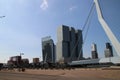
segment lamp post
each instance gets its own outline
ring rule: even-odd
[[[24,55],[24,53],[20,53],[21,60],[20,61],[18,69],[20,73],[22,66],[21,67],[22,63],[21,65],[22,61],[22,55]]]
[[[24,53],[20,53],[20,56],[24,55]]]
[[[22,55],[24,55],[24,53],[20,53],[20,55],[21,59],[20,64],[22,63]]]
[[[24,55],[24,53],[20,53],[20,58],[21,56],[20,64],[22,61],[22,55]]]

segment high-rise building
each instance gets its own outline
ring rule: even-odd
[[[55,61],[55,46],[53,41],[49,35],[48,37],[46,37],[42,38],[42,50],[43,62],[54,63]]]
[[[76,41],[75,39],[76,43],[75,42],[76,49],[76,55],[78,58],[79,59],[83,59],[83,48],[82,50],[83,41],[82,30],[78,30],[80,29],[76,30],[76,34],[75,32],[76,36]],[[76,46],[76,44],[77,44],[77,45]]]
[[[106,49],[104,50],[106,59],[108,57],[112,57],[111,54],[111,53],[110,49]]]
[[[113,53],[112,46],[111,47],[110,43],[106,43],[106,48],[104,52],[105,52],[105,57],[113,57]]]
[[[59,27],[58,26],[57,33],[57,46],[56,44],[57,49],[56,54],[56,60],[57,62],[61,60],[62,59],[64,59],[65,62],[67,62],[71,60],[75,60],[79,58],[77,57],[81,58],[79,59],[83,58],[82,49],[82,42],[83,44],[82,35],[82,31],[80,30],[76,30],[72,27],[68,27],[68,26],[63,25]]]
[[[57,62],[63,60],[63,59],[68,60],[68,58],[70,55],[70,46],[69,41],[70,43],[70,38],[69,27],[65,26],[60,26],[62,27],[58,27],[57,32],[57,38],[56,51],[56,60]]]
[[[92,51],[91,50],[92,55],[92,59],[97,59],[98,58],[97,47],[95,43],[93,43],[91,47]]]

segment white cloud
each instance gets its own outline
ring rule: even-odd
[[[40,7],[42,10],[46,10],[48,8],[48,4],[47,0],[43,0],[42,5],[41,3]]]
[[[69,11],[72,11],[77,8],[77,6],[73,6],[69,8]]]

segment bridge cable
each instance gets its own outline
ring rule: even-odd
[[[91,9],[90,15],[87,21],[86,26],[88,26],[87,29],[86,33],[84,37],[82,46],[79,52],[78,61],[82,52],[82,47],[83,49],[84,44],[86,41],[88,33],[89,30],[92,17],[93,17],[94,7],[95,4],[94,3]]]
[[[94,2],[91,8],[87,18],[85,23],[82,29],[81,28],[82,32],[85,30],[85,29],[89,21],[90,24],[90,21],[89,20],[93,11],[95,3],[94,5]],[[82,36],[82,34],[79,35],[81,36],[79,36],[77,41],[75,45],[72,50],[70,58],[71,61],[72,59],[72,58],[74,51],[76,48],[78,44],[80,39]],[[79,52],[78,59],[79,59],[81,53],[80,54]],[[83,40],[87,40],[86,39],[87,34],[86,33],[85,39]],[[82,51],[82,47],[80,50],[80,52]],[[83,48],[83,44],[82,42],[82,46]],[[87,31],[88,33],[88,28]],[[84,42],[85,42],[86,41],[84,41]]]

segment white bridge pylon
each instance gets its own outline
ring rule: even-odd
[[[94,0],[95,5],[96,7],[98,18],[98,19],[100,23],[107,35],[112,44],[115,49],[115,50],[120,58],[120,43],[119,42],[109,27],[105,21],[102,14],[98,0]]]

